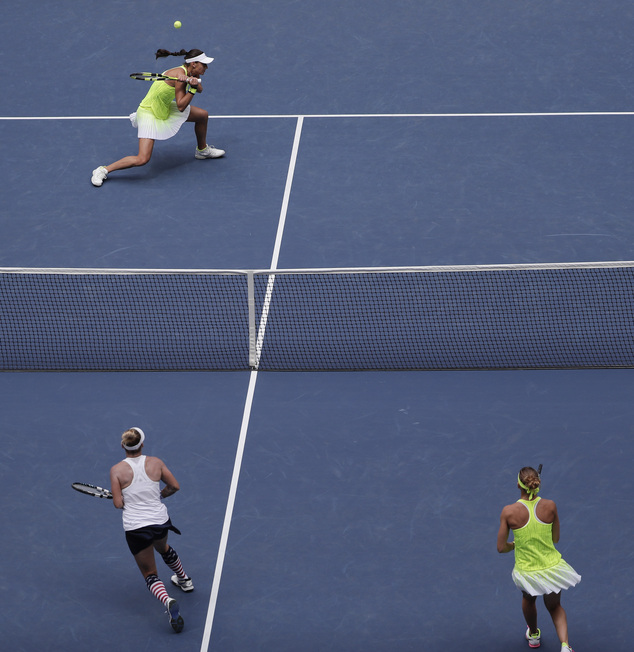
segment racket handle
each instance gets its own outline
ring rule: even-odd
[[[186,82],[190,84],[192,84],[192,82],[195,82],[197,84],[199,84],[201,82],[200,78],[191,77],[187,77]]]

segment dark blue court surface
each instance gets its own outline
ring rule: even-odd
[[[8,73],[0,103],[0,267],[187,268],[237,269],[518,263],[632,260],[634,252],[631,43],[634,9],[630,2],[365,0],[311,2],[242,0],[205,3],[34,2],[8,8],[0,25],[0,48]],[[520,466],[544,463],[544,495],[557,501],[562,521],[561,552],[584,579],[563,597],[575,652],[628,651],[634,636],[632,612],[633,370],[373,373],[1,373],[4,561],[1,577],[2,648],[14,652],[144,650],[243,652],[527,650],[519,596],[510,578],[514,558],[494,551],[500,509],[517,498],[515,478]],[[186,625],[181,635],[172,633],[162,607],[150,594],[126,546],[120,516],[110,504],[71,491],[73,480],[107,485],[109,468],[121,459],[120,433],[136,424],[147,432],[146,452],[164,458],[183,488],[166,503],[183,536],[169,535],[197,589],[179,596]],[[127,76],[138,70],[163,71],[181,58],[154,61],[154,51],[201,48],[214,58],[195,103],[210,111],[209,142],[228,151],[222,160],[197,161],[192,125],[157,146],[147,167],[113,173],[100,189],[89,184],[92,169],[137,151],[137,137],[127,119],[149,87]],[[540,604],[543,650],[560,650],[554,628]],[[159,558],[159,574],[169,584],[170,573]]]
[[[474,372],[331,374],[264,374],[259,377],[210,648],[224,650],[433,650],[469,648],[479,638],[489,650],[524,649],[519,596],[510,579],[512,558],[494,552],[500,507],[516,498],[515,470],[526,463],[544,463],[544,493],[557,499],[562,520],[561,552],[584,577],[581,584],[564,596],[572,639],[584,649],[626,648],[631,626],[624,611],[630,600],[631,569],[628,543],[634,532],[625,515],[631,507],[631,371],[571,372]],[[200,644],[246,387],[246,374],[6,374],[0,377],[5,398],[3,462],[7,562],[2,582],[5,613],[11,624],[4,635],[10,650],[110,650],[113,644],[162,650],[197,649]],[[106,483],[109,466],[120,459],[118,433],[132,423],[146,428],[148,452],[165,458],[182,483],[182,491],[168,502],[170,513],[184,534],[171,540],[196,583],[195,593],[180,598],[187,626],[182,636],[173,636],[159,604],[149,595],[125,545],[119,515],[109,503],[71,492],[70,482],[77,479]],[[553,627],[542,617],[546,649],[556,649]]]

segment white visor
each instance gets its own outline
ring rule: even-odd
[[[210,64],[214,59],[210,57],[209,57],[204,53],[192,58],[186,59],[185,60],[186,63],[200,62],[204,64]]]
[[[133,446],[129,446],[123,445],[126,450],[130,451],[134,451],[139,449],[143,443],[145,438],[144,432],[139,428],[137,427],[133,427],[129,430],[134,430],[138,432],[139,433],[141,438],[138,444],[137,444]]]

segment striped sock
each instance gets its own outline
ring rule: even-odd
[[[184,571],[178,555],[174,549],[170,546],[166,553],[162,554],[162,558],[171,570],[174,571],[181,580],[189,579],[187,575]]]
[[[151,593],[160,601],[166,606],[168,601],[170,597],[166,590],[164,585],[156,575],[151,574],[145,578],[147,586]]]

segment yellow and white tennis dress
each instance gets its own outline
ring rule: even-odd
[[[515,566],[512,573],[513,580],[518,588],[532,596],[556,593],[574,586],[579,583],[581,577],[562,557],[556,549],[552,540],[552,525],[540,521],[536,514],[536,507],[541,498],[531,501],[520,499],[518,502],[524,505],[529,513],[529,520],[523,527],[513,530],[515,545]]]
[[[155,140],[167,140],[177,133],[190,114],[189,105],[183,112],[179,111],[175,99],[175,88],[161,80],[153,82],[148,93],[141,102],[135,114],[130,116],[133,125],[138,127],[138,138],[147,138]],[[186,66],[181,66],[186,75],[187,71]]]

